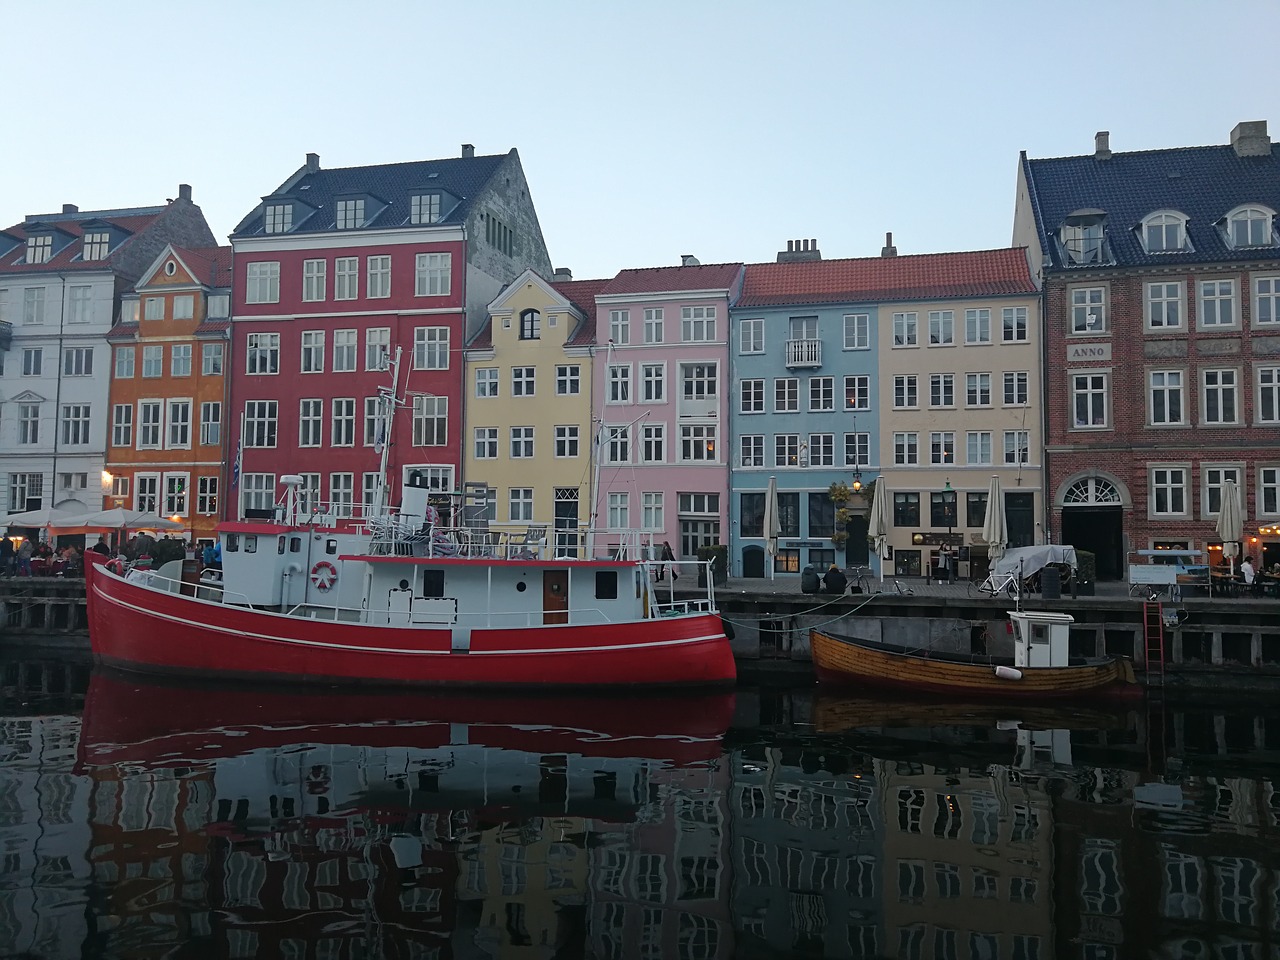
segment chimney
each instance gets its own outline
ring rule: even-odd
[[[1242,121],[1235,126],[1231,133],[1231,144],[1238,157],[1270,156],[1272,151],[1267,128],[1267,120],[1259,121]]]
[[[885,240],[885,244],[881,251],[881,257],[896,257],[898,254],[897,248],[893,243],[893,237],[892,232],[886,232]]]
[[[474,158],[475,154],[475,150],[474,145],[465,142],[461,147],[461,154],[462,158],[467,159]]]
[[[309,174],[317,173],[320,169],[320,161],[318,153],[306,153],[306,172]]]
[[[78,213],[79,211],[78,205],[72,204],[62,204],[62,213],[68,215]]]
[[[1111,158],[1112,154],[1109,145],[1109,131],[1098,131],[1095,135],[1095,159],[1100,160],[1107,160]]]
[[[681,257],[681,266],[699,266],[700,264],[699,260],[694,255],[688,254],[683,254]]]
[[[570,282],[573,278],[571,269],[565,267],[555,268],[552,280],[554,283],[565,282]]]
[[[190,202],[192,199],[192,187],[188,184],[179,184],[179,188],[178,195],[179,199]]]
[[[822,259],[818,244],[816,239],[805,239],[801,240],[788,240],[786,251],[781,251],[777,254],[776,261],[780,263],[789,262],[817,261]]]

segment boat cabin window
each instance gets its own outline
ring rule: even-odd
[[[596,572],[595,599],[618,599],[618,575],[616,570],[602,570]]]
[[[328,555],[335,555],[338,551],[338,540],[330,538],[326,540],[325,547],[325,553]]]
[[[1040,623],[1031,624],[1031,635],[1030,639],[1032,643],[1048,643],[1049,638],[1048,633],[1048,625]]]
[[[297,536],[290,537],[289,552],[294,553],[299,553],[302,549],[302,538]]]
[[[444,571],[437,569],[428,569],[423,571],[423,588],[422,597],[427,598],[444,598]]]
[[[246,535],[244,539],[244,552],[249,553],[256,553],[257,549],[257,541],[258,539],[256,535]]]
[[[239,552],[239,535],[237,534],[231,533],[226,535],[226,552]]]
[[[285,553],[286,543],[286,537],[283,535],[279,535],[278,538],[277,551],[278,555],[282,555]]]

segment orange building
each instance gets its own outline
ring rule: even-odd
[[[109,334],[113,362],[110,392],[110,418],[103,508],[119,505],[156,514],[185,523],[185,537],[196,542],[213,538],[227,484],[227,433],[225,426],[230,321],[231,247],[188,249],[168,245],[123,300],[123,319]]]

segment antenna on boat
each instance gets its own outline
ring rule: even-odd
[[[377,434],[374,447],[380,457],[378,477],[370,509],[373,515],[378,516],[384,512],[387,501],[387,471],[391,441],[391,435],[394,424],[396,410],[406,403],[398,394],[398,384],[402,352],[402,347],[397,345],[393,359],[389,359],[388,367],[392,373],[390,385],[378,388],[378,411]]]

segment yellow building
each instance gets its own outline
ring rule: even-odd
[[[591,360],[595,339],[595,293],[609,281],[549,281],[529,269],[519,276],[489,305],[487,322],[464,350],[465,374],[464,480],[489,486],[489,517],[493,528],[519,534],[534,524],[559,532],[557,550],[575,550],[581,541],[577,531],[589,523],[593,433],[591,418]]]

